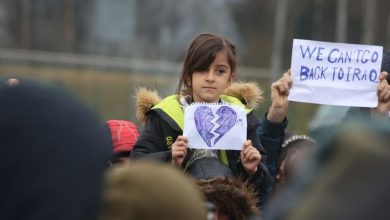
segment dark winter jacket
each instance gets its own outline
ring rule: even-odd
[[[184,122],[184,113],[176,96],[169,96],[147,111],[141,111],[146,113],[146,121],[144,129],[141,133],[132,151],[130,158],[134,159],[138,158],[149,159],[171,162],[171,146],[179,135],[182,135]],[[228,165],[234,175],[241,176],[255,186],[259,193],[260,198],[265,197],[265,194],[269,192],[271,187],[272,179],[266,166],[266,158],[265,151],[261,145],[256,130],[259,124],[251,108],[247,110],[247,139],[252,141],[252,145],[259,150],[262,156],[262,160],[258,167],[258,171],[250,177],[246,173],[240,161],[240,151],[229,150],[223,151],[219,151],[219,158]],[[231,104],[239,105],[245,107],[241,100],[248,100],[248,94],[245,98],[239,97],[240,99],[230,96],[223,96],[219,97],[224,101]],[[138,95],[137,103],[142,102],[143,106],[153,106],[154,102],[147,105],[145,100],[149,99],[153,99],[158,102],[158,98],[150,98],[154,96],[149,92],[143,91],[142,95]],[[253,83],[245,86],[244,91],[255,90],[259,91],[258,87],[253,87]],[[183,170],[191,156],[188,150],[187,156],[182,164]],[[251,106],[252,102],[245,102],[246,106]],[[253,99],[260,99],[257,97],[249,96]],[[235,84],[233,90],[238,86],[243,86]],[[242,92],[244,95],[249,93]]]
[[[20,85],[0,89],[0,154],[2,158],[0,162],[0,219],[25,220],[92,220],[97,218],[104,172],[107,166],[111,150],[109,143],[104,141],[104,133],[97,118],[86,105],[81,103],[78,99],[57,88],[24,80]]]
[[[281,155],[282,144],[285,134],[285,130],[289,121],[286,119],[281,123],[273,123],[267,120],[267,114],[260,122],[260,126],[257,129],[257,133],[267,155],[267,166],[271,175],[275,178],[277,171],[277,163],[279,159],[280,153]]]

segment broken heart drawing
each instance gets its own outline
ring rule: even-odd
[[[219,104],[211,103],[194,103],[184,108],[184,117],[183,136],[188,137],[188,147],[194,149],[211,149],[234,150],[241,150],[243,145],[247,138],[247,111],[240,106],[232,105],[223,103]]]
[[[236,123],[237,118],[237,114],[234,109],[228,106],[221,106],[216,112],[216,117],[209,106],[200,106],[195,110],[194,117],[195,123],[197,130],[202,138],[209,147],[211,147],[217,143]],[[212,120],[216,118],[218,119],[215,122]],[[215,130],[212,131],[215,126],[217,126]],[[214,139],[214,142],[211,141]]]

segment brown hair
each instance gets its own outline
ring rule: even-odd
[[[221,36],[215,34],[207,33],[201,33],[193,40],[187,52],[183,66],[178,87],[177,88],[177,95],[183,94],[184,95],[192,95],[191,81],[193,72],[207,70],[208,68],[214,60],[217,54],[222,51],[226,54],[228,62],[230,66],[232,74],[234,74],[237,66],[236,49],[235,45],[231,41]]]
[[[232,219],[237,220],[248,219],[249,216],[253,216],[258,215],[260,211],[257,206],[259,202],[255,189],[246,181],[245,183],[240,177],[217,177],[207,180],[203,179],[196,181],[207,200],[215,205],[217,210],[222,213],[226,214]]]
[[[283,162],[284,162],[284,173],[281,175],[284,175],[284,178],[290,178],[291,172],[296,162],[293,161],[293,155],[297,152],[301,151],[302,152],[306,152],[315,148],[317,148],[317,142],[313,139],[311,137],[304,135],[299,135],[292,132],[286,131],[284,140],[282,144],[282,147],[280,155],[278,159],[277,166],[277,174],[282,174],[279,172],[281,172],[280,168]]]

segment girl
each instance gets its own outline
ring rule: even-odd
[[[183,108],[194,102],[219,103],[226,103],[246,107],[240,100],[234,97],[222,95],[226,88],[232,84],[236,71],[237,64],[236,55],[236,49],[233,43],[223,37],[213,34],[205,33],[197,36],[190,45],[184,63],[176,95],[170,96],[164,99],[147,112],[147,120],[145,126],[136,143],[130,157],[135,158],[150,158],[162,161],[168,161],[196,177],[204,179],[212,178],[219,175],[228,175],[239,176],[253,184],[261,197],[267,192],[272,181],[263,162],[265,152],[262,147],[256,132],[258,121],[251,110],[247,110],[247,140],[242,147],[242,151],[226,150],[191,150],[187,148],[188,139],[182,135],[184,123],[184,115]],[[201,169],[203,174],[196,173]]]

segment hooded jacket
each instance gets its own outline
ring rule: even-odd
[[[104,140],[104,133],[97,117],[84,103],[61,89],[41,83],[33,82],[26,80],[19,85],[0,89],[0,154],[2,158],[0,162],[0,219],[25,220],[89,220],[96,219],[98,214],[103,176],[111,151],[110,144]]]
[[[170,162],[171,160],[171,147],[177,137],[183,133],[184,115],[183,110],[176,95],[161,100],[156,91],[149,91],[143,88],[138,90],[136,97],[137,101],[137,119],[144,125],[144,129],[141,133],[129,158],[135,159],[142,158]],[[254,185],[258,192],[260,198],[264,197],[270,190],[272,183],[272,179],[266,166],[266,155],[264,150],[256,133],[256,129],[259,123],[253,112],[253,108],[257,107],[259,103],[263,100],[262,92],[256,84],[252,83],[233,83],[220,98],[226,102],[233,104],[240,105],[246,108],[247,112],[247,139],[251,140],[254,147],[258,149],[262,156],[262,159],[258,166],[257,172],[251,176],[247,175],[240,161],[240,151],[229,150],[223,151],[219,151],[219,157],[232,171],[235,176],[240,176],[245,180]],[[189,150],[182,164],[182,168],[186,167],[188,161],[191,156]]]

